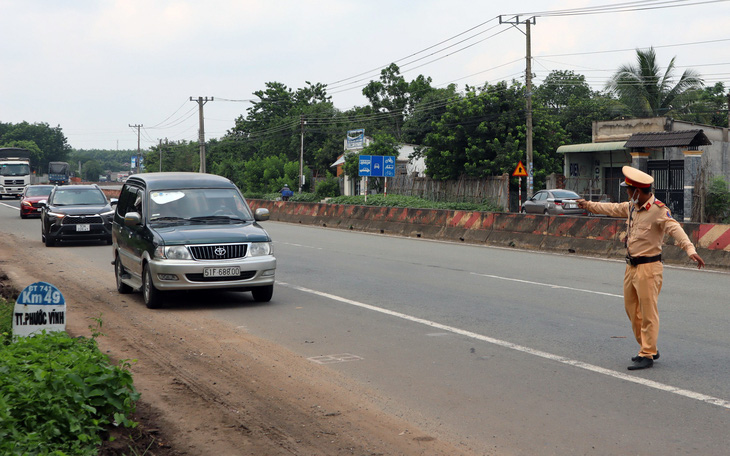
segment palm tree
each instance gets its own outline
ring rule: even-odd
[[[663,75],[656,61],[656,54],[653,48],[645,51],[637,49],[637,65],[622,65],[611,78],[607,85],[607,89],[618,96],[620,100],[627,106],[633,115],[638,117],[661,116],[674,112],[683,111],[689,102],[688,95],[704,85],[699,73],[691,69],[685,70],[679,80],[674,84],[673,74],[675,67],[675,58],[672,59]]]

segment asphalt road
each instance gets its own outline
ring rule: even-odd
[[[623,307],[621,288],[624,265],[616,261],[382,236],[266,221],[264,225],[274,239],[278,262],[277,285],[271,304],[250,306],[249,298],[233,292],[209,297],[219,302],[242,300],[242,306],[214,305],[206,313],[287,347],[304,358],[341,372],[373,389],[373,397],[385,410],[405,418],[440,437],[467,444],[479,454],[558,455],[575,454],[726,455],[730,446],[730,351],[728,273],[665,267],[664,286],[660,299],[661,326],[659,345],[662,356],[652,369],[630,373],[626,368],[637,351]],[[0,232],[10,231],[40,245],[40,223],[17,217],[17,202],[4,200],[0,202]],[[60,247],[110,271],[109,289],[114,287],[109,247],[102,244]],[[160,311],[189,311],[174,306]]]

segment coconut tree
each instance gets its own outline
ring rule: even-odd
[[[684,71],[678,81],[674,80],[675,58],[672,59],[663,74],[656,61],[656,54],[653,48],[646,50],[637,49],[637,65],[630,64],[621,66],[611,78],[607,85],[607,89],[618,96],[621,102],[625,104],[634,116],[641,117],[666,115],[672,112],[681,112],[685,110],[690,100],[688,96],[694,91],[703,87],[703,82],[698,73],[690,68]]]

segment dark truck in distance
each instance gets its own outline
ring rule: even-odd
[[[68,185],[70,182],[70,177],[71,173],[69,164],[65,162],[49,162],[49,169],[48,173],[49,183],[56,185]]]

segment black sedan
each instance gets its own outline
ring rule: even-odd
[[[588,215],[587,211],[578,207],[577,200],[583,198],[573,191],[562,189],[549,189],[547,190],[541,190],[536,193],[529,199],[522,204],[521,213],[533,213],[549,215]]]
[[[72,240],[100,240],[111,244],[111,225],[114,213],[111,204],[117,202],[113,198],[111,203],[97,185],[69,185],[56,187],[51,192],[41,211],[41,229],[42,239],[48,247],[53,246],[57,241]]]

